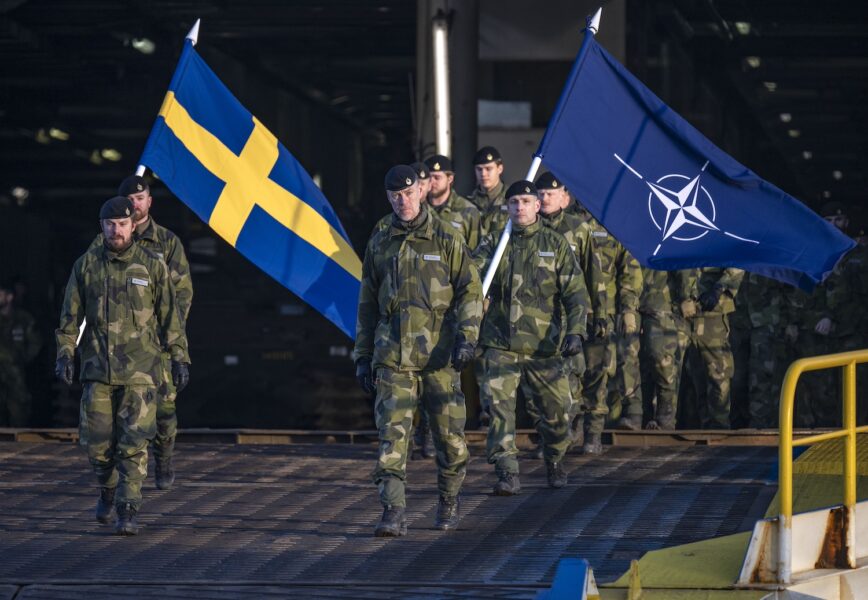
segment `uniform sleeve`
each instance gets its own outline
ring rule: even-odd
[[[733,298],[735,298],[738,292],[739,287],[745,274],[745,271],[735,268],[725,268],[722,273],[721,276],[715,284],[714,287],[729,294]]]
[[[494,234],[489,233],[483,237],[478,246],[471,252],[472,259],[476,266],[481,278],[484,279],[486,271],[495,251],[499,238],[495,238]]]
[[[559,252],[558,265],[558,285],[565,310],[567,323],[566,335],[577,334],[587,338],[587,317],[591,304],[591,299],[581,270],[574,254],[569,249],[566,244],[564,249]]]
[[[480,213],[474,206],[467,210],[468,216],[468,232],[465,240],[468,250],[472,252],[479,244],[480,238],[480,229],[481,225],[480,220],[481,218]]]
[[[374,266],[372,245],[369,243],[366,248],[362,269],[357,317],[355,345],[353,358],[356,362],[363,358],[371,359],[373,355],[375,333],[380,314],[378,298],[379,283]]]
[[[167,268],[163,263],[155,261],[155,271],[157,275],[157,284],[155,288],[155,313],[157,317],[162,345],[170,354],[172,360],[185,363],[190,363],[186,334],[183,328],[179,308],[176,302],[176,294]]]
[[[478,342],[480,326],[482,315],[482,297],[480,277],[477,269],[466,246],[455,239],[451,252],[451,281],[453,288],[453,302],[456,310],[458,333],[463,336],[466,341],[474,345]]]
[[[622,245],[617,267],[617,279],[616,279],[619,308],[618,312],[622,313],[626,311],[638,311],[639,303],[642,290],[643,280],[641,269],[637,260]]]
[[[166,259],[166,263],[175,293],[175,298],[183,327],[185,328],[193,297],[193,288],[190,268],[183,245],[179,238],[173,236]]]
[[[677,305],[686,300],[693,299],[698,299],[699,294],[698,289],[698,269],[687,269],[681,270],[673,271],[673,276],[675,283],[676,298],[673,298],[673,303]]]
[[[80,262],[76,262],[69,277],[64,296],[64,300],[61,311],[59,326],[55,332],[58,360],[62,357],[73,358],[75,351],[75,344],[78,337],[80,323],[85,318],[85,308],[83,304],[83,297],[80,276]]]
[[[605,284],[606,278],[604,272],[600,253],[595,250],[590,226],[585,223],[581,229],[585,247],[583,253],[585,254],[588,266],[582,268],[585,272],[587,281],[591,283],[588,290],[590,297],[590,311],[595,315],[605,316],[607,312],[608,300],[608,290]]]

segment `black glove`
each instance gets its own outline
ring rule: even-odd
[[[73,383],[75,367],[73,357],[62,356],[56,360],[55,373],[57,379],[69,386]]]
[[[722,291],[717,288],[712,288],[701,294],[699,301],[703,311],[708,312],[714,309],[718,304],[720,297]]]
[[[456,339],[456,343],[453,349],[451,360],[452,367],[460,373],[468,363],[469,364],[473,359],[475,349],[473,345],[466,341],[460,334]]]
[[[371,395],[375,393],[376,389],[373,378],[373,374],[371,366],[371,358],[361,358],[356,364],[356,377],[361,387],[365,393]]]
[[[582,339],[580,335],[576,334],[570,334],[564,337],[561,347],[561,355],[565,358],[577,355],[582,352]]]
[[[608,338],[610,332],[609,329],[609,319],[605,317],[594,318],[593,327],[593,331],[594,339],[601,340]]]
[[[176,392],[180,393],[187,385],[189,381],[189,364],[173,360],[171,362],[171,367],[172,381],[176,389]]]

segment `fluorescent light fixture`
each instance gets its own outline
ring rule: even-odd
[[[757,56],[749,56],[744,59],[747,65],[752,68],[759,68],[761,65],[761,58]]]
[[[58,128],[53,127],[48,130],[48,134],[51,138],[62,141],[66,141],[70,138],[70,134]]]
[[[749,35],[751,30],[751,23],[742,21],[738,21],[734,23],[735,28],[739,34],[744,35]]]
[[[832,175],[834,179],[840,181],[843,177],[843,172],[840,170],[832,170]]]
[[[788,132],[789,137],[794,138],[798,138],[801,134],[800,130],[796,129],[789,129]]]
[[[451,157],[451,134],[450,119],[451,115],[449,99],[448,38],[448,22],[446,16],[442,13],[437,13],[432,22],[435,101],[435,135],[436,153]]]
[[[29,196],[29,191],[27,188],[20,186],[16,186],[11,189],[11,195],[18,201],[19,205],[25,201]]]
[[[113,148],[105,148],[100,151],[100,155],[103,159],[108,160],[114,162],[119,162],[122,158],[122,154],[117,150]]]
[[[780,113],[779,117],[782,123],[788,123],[792,121],[792,117],[791,113]]]
[[[155,44],[152,40],[142,37],[144,38],[133,38],[130,42],[133,48],[144,54],[148,55],[152,54],[155,50]]]
[[[44,128],[40,128],[35,134],[34,138],[38,143],[47,145],[51,142],[51,138]]]
[[[763,83],[764,87],[770,92],[775,92],[777,89],[777,82],[766,81],[764,82]]]
[[[91,163],[95,165],[99,165],[103,163],[103,159],[101,155],[99,150],[93,150],[90,155],[88,159]]]
[[[807,160],[811,160],[813,158],[813,154],[812,152],[808,150],[803,150],[802,155],[803,159]]]
[[[831,191],[827,190],[824,190],[822,193],[823,198],[825,198],[827,199],[832,197],[832,195]]]

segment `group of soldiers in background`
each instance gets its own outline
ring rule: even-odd
[[[520,492],[515,434],[518,398],[540,437],[539,455],[545,460],[549,486],[557,489],[568,482],[560,463],[571,445],[590,455],[601,454],[603,427],[634,430],[690,428],[777,427],[777,405],[785,368],[796,358],[868,346],[868,250],[862,241],[811,294],[735,268],[707,268],[668,272],[645,269],[596,221],[551,173],[506,187],[501,180],[503,161],[495,147],[483,147],[474,157],[477,186],[467,198],[456,193],[451,159],[437,154],[418,164],[394,166],[386,175],[385,188],[394,213],[378,221],[365,251],[355,354],[358,378],[365,392],[376,395],[375,416],[380,436],[380,454],[373,475],[385,510],[374,535],[389,536],[406,534],[404,485],[416,409],[422,405],[414,442],[425,456],[436,456],[440,497],[435,525],[442,530],[456,526],[459,516],[459,493],[468,456],[464,440],[465,394],[472,398],[478,385],[482,421],[488,426],[487,457],[497,473],[494,495],[512,495]],[[841,422],[841,401],[834,372],[807,375],[797,394],[796,426],[821,427]],[[507,221],[512,221],[512,237],[496,269],[489,293],[483,301],[480,286]],[[845,232],[849,227],[843,205],[829,202],[821,211],[823,217]]]
[[[79,357],[82,392],[78,438],[95,473],[100,490],[95,516],[100,523],[108,523],[116,515],[115,530],[120,535],[138,534],[137,514],[142,502],[142,485],[148,473],[148,444],[154,444],[156,487],[169,490],[174,482],[173,452],[177,426],[175,399],[189,381],[189,360],[185,328],[193,293],[189,266],[180,240],[171,231],[157,224],[149,214],[152,200],[146,179],[136,175],[122,181],[117,195],[104,203],[99,213],[100,232],[85,253],[75,261],[67,284],[56,337],[57,344],[56,377],[68,386],[73,383],[76,353]]]

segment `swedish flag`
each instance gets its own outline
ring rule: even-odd
[[[354,337],[361,272],[361,263],[332,207],[304,169],[284,147],[231,93],[195,51],[188,39],[140,162],[161,178],[171,190],[224,239],[255,264],[328,318],[350,337]]]

